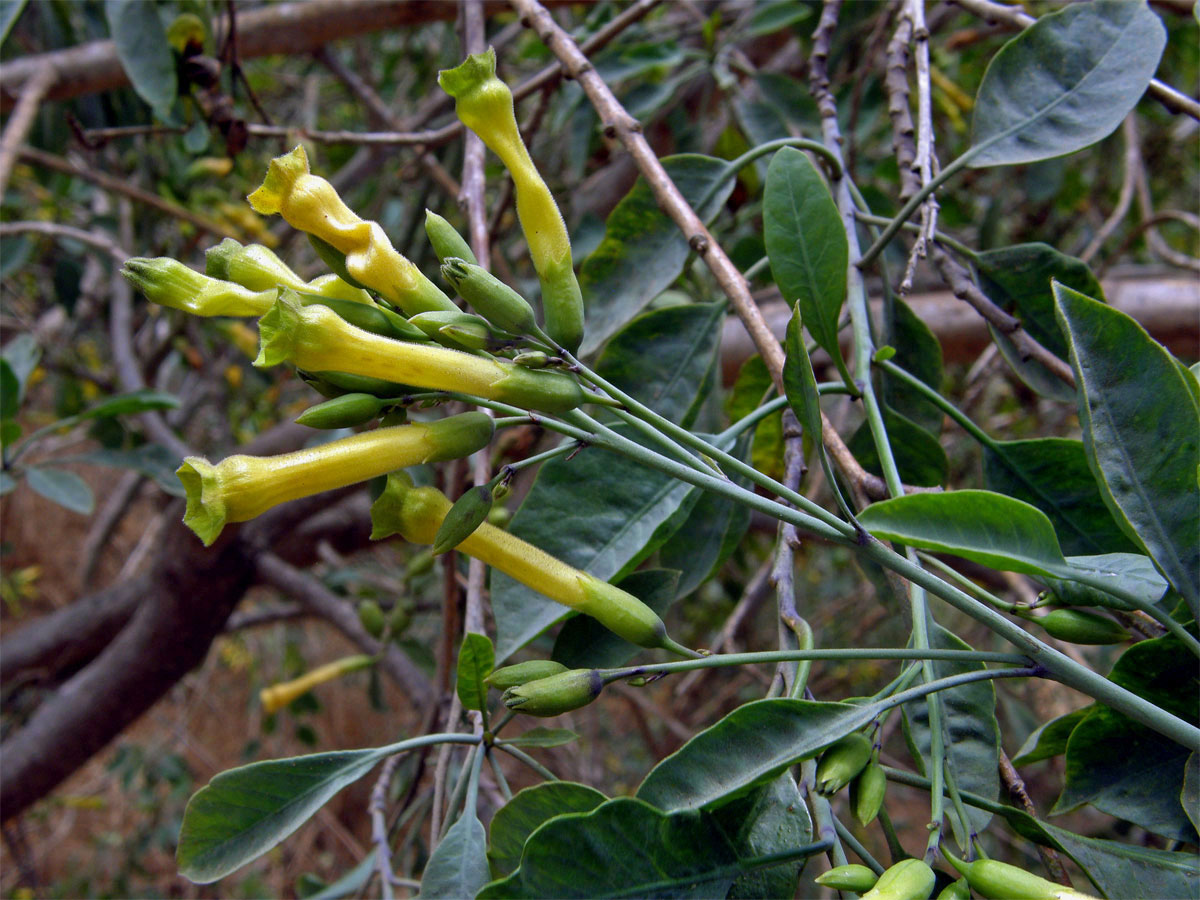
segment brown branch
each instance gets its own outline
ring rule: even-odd
[[[77,241],[103,251],[116,261],[122,263],[128,259],[131,255],[112,239],[71,226],[51,222],[29,221],[17,221],[13,222],[0,223],[0,237],[12,236],[27,233],[37,233],[58,239],[63,238]]]
[[[57,78],[57,73],[52,63],[45,63],[37,69],[26,83],[22,84],[20,96],[15,109],[0,139],[0,196],[6,191],[19,148],[32,126],[41,103]]]
[[[1027,814],[1036,819],[1037,811],[1026,789],[1025,784],[1006,753],[1000,749],[999,756],[999,771],[1006,788],[1011,796],[1021,805]],[[1072,886],[1060,855],[1055,849],[1035,844],[1037,850],[1047,870],[1055,881],[1063,885]]]
[[[915,129],[909,105],[908,50],[912,38],[913,24],[911,17],[902,12],[893,35],[887,46],[884,86],[888,97],[888,113],[892,123],[893,143],[901,185],[900,197],[902,201],[916,194],[920,187],[920,178],[915,168],[916,154]]]

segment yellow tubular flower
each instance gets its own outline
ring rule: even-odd
[[[660,617],[638,598],[589,574],[576,569],[502,529],[484,523],[456,547],[457,551],[478,559],[562,605],[590,616],[627,641],[643,647],[667,649],[684,656],[697,656],[670,638]],[[433,487],[415,488],[405,473],[394,473],[388,477],[387,487],[372,507],[372,540],[398,533],[412,544],[432,544],[452,504],[440,491]]]
[[[276,298],[276,290],[251,290],[239,284],[200,274],[172,258],[135,258],[125,261],[121,274],[154,303],[201,316],[261,316],[271,308]]]
[[[282,286],[303,293],[373,305],[374,301],[370,294],[343,281],[335,275],[327,274],[306,283],[272,251],[260,244],[242,245],[232,238],[228,238],[206,251],[206,275],[236,283],[255,291],[267,290]]]
[[[577,407],[588,398],[574,378],[564,373],[532,370],[517,365],[438,346],[402,342],[374,334],[352,326],[323,305],[300,306],[288,291],[280,291],[279,300],[259,322],[261,350],[253,365],[263,367],[288,362],[307,372],[338,372],[381,379],[428,389],[461,392],[550,413],[561,413]]]
[[[411,262],[393,248],[384,231],[377,223],[363,220],[347,207],[329,182],[310,173],[304,146],[297,146],[292,152],[272,160],[264,184],[247,197],[254,210],[264,215],[279,213],[289,224],[326,242],[345,256],[346,269],[353,278],[399,306],[407,315],[436,310],[458,310],[452,301]]]
[[[569,238],[563,218],[551,193],[538,172],[521,137],[517,123],[511,91],[496,75],[495,50],[490,48],[485,53],[469,56],[459,67],[439,72],[439,84],[456,102],[456,114],[503,162],[514,182],[518,217],[542,288],[546,330],[553,339],[574,353],[582,341],[584,312],[580,290],[573,270]]]
[[[234,455],[215,465],[200,457],[187,457],[177,472],[188,496],[184,521],[208,547],[216,540],[226,523],[249,521],[277,504],[364,481],[411,465],[463,457],[487,445],[494,431],[493,419],[478,411],[431,422],[381,428],[291,453],[269,457]]]
[[[260,691],[260,700],[266,714],[273,714],[317,686],[340,677],[351,672],[366,668],[374,664],[374,657],[366,655],[353,655],[321,666],[296,679],[271,686]]]

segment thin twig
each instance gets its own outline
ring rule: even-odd
[[[771,578],[776,590],[778,621],[778,641],[780,650],[798,650],[798,632],[801,617],[796,608],[794,577],[794,550],[801,542],[795,525],[780,521]],[[797,491],[806,469],[803,454],[802,430],[792,410],[787,408],[783,415],[784,459],[784,483],[790,490]],[[793,662],[780,662],[777,667],[775,684],[780,685],[780,695],[793,696],[793,685],[800,665]]]
[[[1037,811],[1026,789],[1025,784],[1006,753],[1000,749],[999,756],[999,771],[1006,788],[1011,796],[1021,804],[1027,814],[1037,819]],[[1055,881],[1070,887],[1071,883],[1060,855],[1055,849],[1036,844],[1036,848],[1044,865]]]
[[[376,866],[380,880],[382,897],[386,900],[391,900],[394,896],[392,889],[394,876],[392,869],[389,848],[389,838],[386,817],[387,792],[396,768],[403,754],[398,753],[387,758],[379,775],[372,788],[369,804],[369,809],[372,825],[372,841],[375,846]]]
[[[57,71],[52,63],[47,62],[38,68],[30,79],[22,84],[19,99],[0,140],[0,197],[5,193],[21,145],[33,124],[38,110],[44,97],[57,80]]]
[[[121,475],[115,485],[110,488],[101,507],[97,512],[89,528],[88,534],[80,551],[83,561],[80,571],[79,580],[80,590],[86,590],[93,576],[102,551],[112,536],[117,526],[132,503],[145,476],[140,473],[131,471]]]
[[[916,157],[915,163],[922,190],[933,180],[937,163],[934,148],[934,136],[932,120],[929,50],[929,34],[924,15],[924,0],[906,0],[905,15],[912,19],[918,104]],[[928,246],[935,238],[938,207],[935,193],[930,193],[921,207],[921,228],[919,236],[912,249],[898,292],[903,296],[911,291],[913,278],[918,260],[926,256]]]
[[[226,633],[235,633],[242,630],[274,624],[284,621],[291,621],[311,615],[310,610],[302,604],[289,602],[274,604],[244,611],[237,611],[230,616],[224,628]]]
[[[888,113],[892,123],[893,149],[897,163],[900,182],[900,200],[906,200],[917,193],[921,186],[915,163],[916,157],[915,126],[912,119],[909,102],[908,60],[913,31],[913,22],[907,11],[907,5],[902,9],[892,38],[887,45],[884,86],[888,97]]]
[[[1079,257],[1084,263],[1089,263],[1127,214],[1131,206],[1137,180],[1137,172],[1142,160],[1137,143],[1138,139],[1134,119],[1135,113],[1131,111],[1123,123],[1122,129],[1125,146],[1123,180],[1116,205]]]
[[[79,242],[103,251],[116,261],[123,264],[132,255],[111,238],[106,235],[85,231],[75,227],[52,222],[30,221],[15,221],[0,224],[0,237],[13,236],[25,233],[36,233],[59,239],[67,239]]]

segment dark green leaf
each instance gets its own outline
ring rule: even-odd
[[[1189,757],[1185,765],[1185,772],[1184,781],[1180,796],[1180,803],[1193,828],[1200,830],[1200,752],[1193,752]]]
[[[606,581],[635,565],[659,547],[681,523],[696,495],[691,486],[618,455],[597,449],[588,449],[571,459],[556,458],[543,464],[530,491],[508,531],[572,565]],[[497,628],[497,660],[503,660],[569,611],[565,608],[502,573],[493,572],[491,581],[493,610]]]
[[[1075,391],[1038,359],[1027,355],[1025,351],[1017,347],[1011,338],[989,323],[988,330],[993,342],[1006,362],[1013,371],[1027,386],[1040,395],[1048,399],[1064,403],[1074,402]]]
[[[988,680],[958,686],[929,696],[940,703],[946,764],[954,774],[958,787],[991,799],[998,799],[1000,786],[998,772],[1000,744],[999,730],[995,715],[996,695],[994,684]],[[902,705],[906,734],[919,770],[928,773],[931,736],[927,697]],[[930,648],[952,650],[971,650],[970,646],[942,627],[934,624],[929,632]],[[931,662],[935,679],[987,668],[983,663],[936,661]],[[971,808],[967,810],[971,827],[977,832],[983,832],[992,816],[984,810]],[[951,817],[952,824],[957,828],[957,818]]]
[[[895,297],[892,301],[893,317],[888,323],[885,343],[896,349],[894,362],[936,391],[941,389],[943,378],[943,357],[941,345],[927,324],[901,299]],[[884,405],[897,412],[936,437],[940,434],[944,413],[937,405],[906,384],[884,374],[882,380]]]
[[[711,817],[695,812],[667,814],[633,798],[619,798],[603,803],[591,812],[560,816],[540,826],[527,839],[518,869],[505,880],[488,885],[478,896],[484,898],[715,897],[724,896],[737,872],[738,856]]]
[[[1074,4],[1044,17],[1007,43],[989,63],[975,101],[970,164],[974,167],[1016,164],[1061,156],[1091,145],[1113,131],[1142,96],[1154,74],[1166,40],[1165,29],[1146,4],[1106,0],[1085,4]]]
[[[106,0],[104,10],[117,55],[135,91],[151,108],[160,120],[168,120],[178,89],[175,61],[156,5],[136,0]]]
[[[424,871],[418,897],[433,900],[458,900],[472,897],[491,879],[486,852],[486,834],[483,826],[473,811],[467,811],[451,826],[431,855]]]
[[[490,826],[491,841],[488,853],[494,876],[501,877],[511,874],[519,865],[522,851],[529,835],[545,822],[558,815],[589,812],[605,802],[606,796],[587,785],[558,781],[544,783],[522,790],[495,813]]]
[[[8,239],[0,245],[0,279],[8,277],[18,271],[31,258],[34,248],[34,242],[28,237],[17,237]]]
[[[22,429],[19,423],[11,419],[0,419],[0,447],[7,448],[11,446],[21,437]]]
[[[752,413],[774,392],[773,383],[761,356],[755,355],[746,360],[739,371],[732,390],[726,396],[725,406],[730,419],[736,421]],[[781,412],[776,412],[763,419],[755,426],[751,446],[751,464],[760,471],[777,478],[783,478],[782,466],[783,446]]]
[[[315,893],[307,896],[303,900],[341,900],[346,897],[357,894],[360,889],[374,874],[377,863],[377,857],[375,851],[371,849],[359,863],[335,881]]]
[[[679,277],[690,252],[687,239],[669,217],[660,210],[645,179],[640,177],[629,193],[617,204],[607,221],[604,241],[580,266],[579,280],[586,306],[586,338],[580,353],[591,354]],[[733,188],[735,174],[724,161],[696,154],[683,154],[662,159],[663,167],[682,194],[706,223],[716,215]]]
[[[712,726],[698,734],[653,768],[636,792],[638,797],[666,811],[719,807],[776,778],[791,765],[815,755],[841,737],[869,723],[878,713],[878,707],[784,699],[769,699],[745,703]]]
[[[1144,547],[1174,588],[1186,599],[1194,615],[1200,614],[1200,486],[1196,483],[1200,462],[1200,412],[1174,358],[1132,318],[1063,285],[1054,284],[1056,307],[1070,346],[1071,361],[1078,388],[1078,410],[1088,457],[1106,503],[1125,533]]]
[[[846,370],[838,340],[838,317],[845,297],[848,259],[848,242],[838,209],[822,177],[805,154],[793,148],[782,148],[773,158],[768,170],[763,213],[764,240],[774,279],[789,307],[798,305],[804,326],[816,341],[838,364],[840,372]]]
[[[823,426],[819,393],[813,368],[802,331],[802,313],[797,303],[787,326],[785,337],[785,361],[783,373],[783,382],[789,406],[806,435],[815,446],[822,442]]]
[[[391,747],[333,752],[289,759],[264,761],[222,772],[190,799],[184,814],[176,856],[180,874],[196,883],[210,883],[225,876],[261,855],[289,836],[342,788],[364,776],[379,761],[395,750]]]
[[[597,373],[666,418],[685,427],[690,427],[715,374],[715,356],[724,317],[724,303],[677,305],[651,311],[636,318],[614,336],[597,362]]]
[[[0,358],[0,419],[9,420],[14,418],[18,410],[21,389],[21,385],[7,359]]]
[[[457,664],[456,692],[464,708],[471,710],[485,710],[487,701],[488,687],[484,680],[493,671],[495,660],[493,645],[486,635],[469,632],[464,638],[460,651]]]
[[[1067,742],[1072,731],[1091,712],[1091,707],[1083,707],[1044,724],[1035,730],[1027,739],[1025,743],[1013,758],[1014,765],[1023,766],[1066,753]]]
[[[534,728],[514,738],[506,739],[505,743],[510,745],[526,747],[549,748],[565,745],[578,739],[579,735],[567,729]]]
[[[1068,563],[1073,570],[1086,577],[1099,577],[1108,581],[1112,589],[1135,595],[1148,604],[1157,604],[1167,590],[1167,584],[1148,557],[1140,554],[1116,553],[1091,556],[1076,556],[1068,558]],[[1063,604],[1082,606],[1098,606],[1119,609],[1131,609],[1130,603],[1108,592],[1071,580],[1043,576],[1041,579]]]
[[[87,515],[94,510],[94,499],[92,491],[83,479],[71,472],[59,469],[35,467],[25,469],[25,478],[30,487],[40,495],[72,511]]]
[[[812,824],[807,807],[791,774],[786,772],[777,779],[717,811],[714,817],[731,841],[739,857],[748,858],[778,854],[812,841]],[[793,897],[805,860],[763,869],[738,877],[728,893],[727,898]]]
[[[999,442],[983,451],[984,482],[989,489],[1009,495],[1039,508],[1050,518],[1065,553],[1081,555],[1137,551],[1113,518],[1101,495],[1081,441],[1058,438],[1044,438],[1021,441]]]
[[[771,34],[807,19],[812,15],[812,9],[797,0],[778,0],[780,1],[757,6],[746,27],[746,37],[756,37]]]
[[[860,513],[859,520],[873,535],[917,548],[953,554],[997,569],[1036,575],[1053,574],[1068,578],[1070,573],[1049,519],[1039,510],[1021,501],[987,491],[963,490],[941,493],[913,494],[872,504]]]
[[[982,290],[997,305],[1019,318],[1025,330],[1047,349],[1065,360],[1068,349],[1055,315],[1051,281],[1057,281],[1098,300],[1104,300],[1102,287],[1086,264],[1043,243],[1030,243],[981,252],[975,262]]]
[[[624,640],[589,616],[581,614],[572,618],[562,626],[555,643],[551,658],[570,668],[615,668],[623,665],[640,652],[641,648]],[[677,570],[647,569],[631,573],[618,583],[622,589],[632,594],[662,616],[675,598],[679,574]]]
[[[936,437],[901,414],[884,406],[882,416],[894,460],[903,483],[921,486],[935,486],[943,484],[947,479],[949,463],[945,452]],[[846,444],[866,470],[882,476],[883,469],[868,422],[864,421]]]

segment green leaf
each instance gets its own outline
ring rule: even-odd
[[[589,616],[581,614],[572,618],[563,625],[554,644],[552,659],[570,668],[615,668],[623,665],[640,652],[641,648],[624,640]],[[677,570],[647,569],[631,573],[618,583],[621,588],[637,597],[661,617],[675,599],[679,574]]]
[[[168,121],[178,90],[178,84],[174,57],[156,5],[145,3],[140,0],[106,0],[104,10],[117,55],[135,91],[151,108],[160,120]]]
[[[61,458],[63,462],[75,462],[129,469],[150,477],[165,492],[173,496],[185,497],[185,491],[174,471],[179,467],[181,460],[160,444],[147,444],[129,450],[117,449],[100,449],[86,453]]]
[[[396,750],[395,746],[351,751],[338,751],[288,759],[264,761],[222,772],[191,798],[184,813],[176,856],[180,874],[196,883],[209,883],[222,878],[271,849],[295,831],[342,788],[364,776],[379,761]]]
[[[484,680],[494,669],[495,657],[492,641],[485,635],[476,633],[468,633],[464,638],[458,658],[457,669],[456,692],[464,708],[471,710],[485,710],[487,703],[488,687]]]
[[[1008,42],[990,62],[976,96],[970,155],[971,167],[1018,164],[1061,156],[1089,146],[1111,133],[1141,98],[1155,72],[1166,41],[1165,29],[1146,4],[1109,0],[1097,0],[1093,3],[1072,5],[1047,15]]]
[[[17,481],[8,471],[0,471],[0,497],[14,490],[17,486]]]
[[[761,356],[755,355],[747,359],[740,368],[732,390],[727,393],[725,403],[726,411],[731,421],[736,421],[755,411],[774,391],[772,379]],[[750,461],[754,468],[777,479],[783,477],[782,465],[783,447],[781,412],[776,412],[763,419],[755,426],[752,439]]]
[[[178,408],[180,404],[178,397],[173,394],[146,389],[112,396],[79,414],[76,418],[83,420],[134,414],[155,410],[172,409]]]
[[[0,419],[9,420],[15,417],[18,410],[21,391],[21,385],[7,359],[0,358]]]
[[[963,490],[941,493],[912,494],[872,504],[860,513],[859,522],[876,537],[900,542],[913,547],[956,555],[996,569],[1035,575],[1055,574],[1061,577],[1071,576],[1049,519],[1039,510],[1021,501],[988,491]]]
[[[789,406],[803,430],[806,437],[816,446],[821,444],[823,431],[820,398],[814,371],[802,331],[802,311],[797,303],[786,329],[784,346],[785,350],[785,360],[783,372],[783,383]]]
[[[1,418],[7,418],[13,415],[23,398],[26,384],[41,357],[41,350],[32,335],[23,333],[10,340],[3,350],[2,359],[7,365],[10,374],[15,377],[18,387],[15,401],[9,395],[11,384],[4,384],[4,396],[0,404]]]
[[[25,469],[25,478],[30,487],[40,495],[72,511],[86,515],[90,515],[94,508],[94,496],[86,482],[74,473],[59,469],[35,467]]]
[[[637,564],[661,545],[679,525],[697,497],[691,486],[618,455],[597,449],[588,449],[571,459],[556,458],[543,464],[530,491],[510,525],[510,532],[568,563],[606,581]],[[569,611],[565,607],[505,575],[494,571],[491,578],[492,601],[497,631],[497,660],[503,660]]]
[[[579,736],[576,732],[566,729],[534,728],[514,738],[506,739],[504,743],[515,746],[542,748],[550,748],[564,745],[575,741]]]
[[[775,154],[768,169],[763,212],[764,240],[774,279],[789,307],[798,305],[803,323],[816,342],[830,354],[845,377],[846,368],[838,341],[838,318],[846,293],[848,242],[838,209],[823,178],[805,154],[793,148],[783,148]]]
[[[948,459],[936,436],[894,410],[883,405],[881,412],[895,463],[902,481],[908,484],[923,486],[936,486],[944,483],[948,476]],[[865,469],[882,477],[883,469],[868,421],[864,421],[847,442],[849,448]]]
[[[1050,518],[1065,553],[1082,555],[1137,551],[1114,520],[1101,495],[1081,441],[1061,438],[1044,438],[1020,441],[998,442],[993,446],[985,446],[983,452],[984,482],[988,489],[1016,498],[1039,508]]]
[[[1025,330],[1041,344],[1060,358],[1066,359],[1068,348],[1056,318],[1051,282],[1057,281],[1091,297],[1104,300],[1102,287],[1086,264],[1043,243],[1028,243],[979,253],[975,261],[980,287],[987,296],[1003,309],[1019,318]]]
[[[627,195],[615,207],[607,220],[605,236],[598,248],[582,262],[578,276],[586,307],[586,336],[580,355],[591,354],[679,277],[691,251],[686,238],[671,219],[659,209],[648,183],[641,176]],[[705,222],[714,218],[733,189],[735,174],[724,161],[698,154],[681,154],[660,160],[672,181]]]
[[[27,0],[8,0],[0,10],[0,46],[6,40],[12,28],[27,5]]]
[[[423,874],[419,898],[455,900],[472,897],[491,879],[486,852],[486,834],[483,826],[473,811],[467,811],[451,826],[431,855]]]
[[[518,869],[505,880],[491,883],[477,895],[481,898],[717,897],[724,896],[737,873],[738,858],[731,845],[710,817],[694,812],[666,814],[634,798],[619,798],[607,801],[590,812],[559,816],[539,827],[527,839]]]
[[[995,713],[996,694],[993,682],[983,681],[961,685],[930,696],[940,702],[946,763],[953,773],[959,788],[992,799],[998,798],[1000,789],[999,772],[1000,735]],[[919,770],[924,774],[928,774],[931,737],[927,699],[922,698],[903,705],[905,733]],[[942,627],[934,624],[929,632],[930,646],[935,649],[970,650],[970,646]],[[935,679],[987,668],[983,663],[936,661],[931,662]],[[968,808],[968,817],[973,831],[982,832],[991,820],[991,813],[975,808]],[[950,818],[957,832],[957,817]],[[962,838],[965,845],[967,836],[955,835]]]
[[[1185,765],[1185,773],[1184,780],[1180,795],[1180,804],[1192,825],[1193,829],[1200,830],[1200,752],[1193,752],[1189,757]]]
[[[360,862],[335,881],[315,893],[306,896],[303,900],[341,900],[346,897],[357,894],[360,889],[375,873],[377,862],[377,856],[373,848],[363,858]]]
[[[942,347],[929,326],[901,299],[893,298],[891,302],[893,314],[885,332],[886,344],[896,349],[894,362],[936,391],[941,389],[944,374]],[[936,437],[940,434],[944,415],[940,407],[903,382],[884,373],[881,378],[883,404],[911,421]]]
[[[723,807],[715,813],[715,819],[732,843],[739,857],[748,858],[778,854],[812,841],[812,824],[808,809],[791,774],[786,772],[778,778],[748,795]],[[728,892],[727,898],[793,897],[796,893],[797,884],[805,859],[794,863],[762,869],[739,877]]]
[[[690,427],[714,379],[716,354],[726,307],[722,303],[680,305],[651,311],[636,318],[612,338],[597,362],[597,373],[662,416],[685,427]]]
[[[869,723],[879,711],[876,705],[858,706],[787,699],[765,699],[744,704],[707,729],[699,733],[653,768],[636,792],[638,798],[666,811],[719,807],[778,777],[791,765],[815,755],[842,736]]]
[[[1034,357],[1027,355],[1025,351],[1017,347],[1011,338],[989,323],[988,330],[994,344],[1013,372],[1031,389],[1043,397],[1057,402],[1068,403],[1074,402],[1075,393],[1072,387],[1064,382],[1044,364]]]
[[[1078,709],[1043,724],[1030,735],[1012,760],[1014,765],[1023,766],[1054,757],[1065,753],[1069,736],[1076,726],[1088,716],[1091,710],[1091,706]]]
[[[1185,598],[1194,616],[1200,613],[1200,488],[1196,482],[1200,462],[1200,413],[1173,357],[1132,318],[1060,284],[1054,284],[1056,308],[1068,342],[1078,390],[1078,410],[1088,457],[1106,503],[1127,535],[1144,547],[1174,588]]]
[[[495,813],[490,826],[491,843],[488,852],[493,874],[498,878],[511,874],[519,864],[526,839],[541,825],[554,817],[566,814],[590,812],[607,800],[604,794],[588,786],[570,782],[559,781],[544,783],[522,790]]]
[[[1114,590],[1135,595],[1148,604],[1158,603],[1167,591],[1167,584],[1149,558],[1141,554],[1116,553],[1091,556],[1074,556],[1068,558],[1068,564],[1075,573],[1090,578],[1098,577],[1106,579]],[[1132,608],[1128,602],[1112,594],[1076,581],[1043,576],[1042,580],[1063,604],[1079,606],[1096,606],[1127,610]]]

